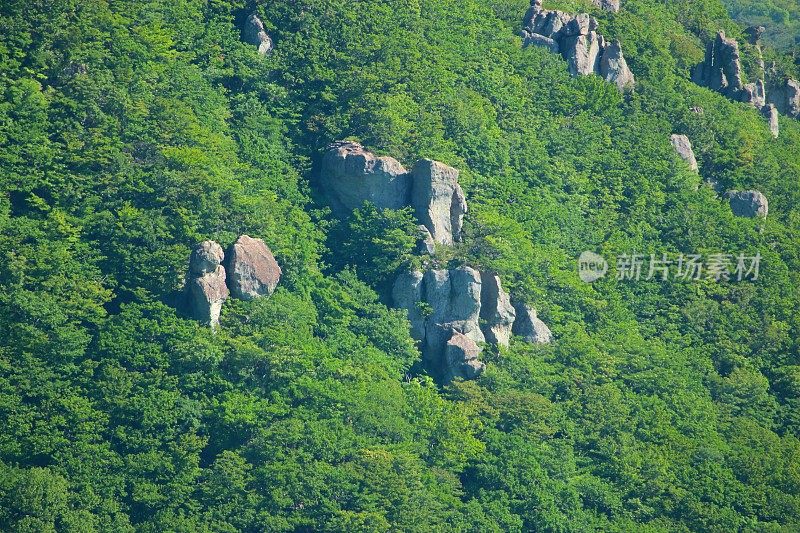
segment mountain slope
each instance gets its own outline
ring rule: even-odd
[[[720,29],[742,36],[719,2],[628,1],[618,14],[596,12],[606,38],[620,39],[638,84],[628,97],[597,77],[571,78],[561,57],[538,48],[522,48],[518,32],[527,1],[315,0],[253,4],[238,1],[71,1],[41,4],[11,0],[0,6],[0,163],[3,194],[0,198],[0,395],[0,529],[12,531],[381,531],[792,530],[799,527],[800,285],[800,126],[783,116],[776,141],[758,111],[689,82],[689,69],[702,60],[704,42]],[[464,243],[436,258],[497,271],[506,286],[537,307],[557,337],[551,346],[513,342],[510,350],[484,350],[488,371],[478,380],[440,388],[423,371],[403,313],[386,307],[385,288],[400,263],[417,261],[390,241],[355,263],[349,251],[381,234],[382,224],[407,227],[389,214],[337,221],[315,184],[320,155],[327,144],[345,137],[407,163],[426,156],[458,167],[470,206]],[[208,237],[228,245],[244,232],[267,240],[285,274],[271,299],[227,303],[217,335],[181,314],[179,303],[191,246]],[[605,254],[760,253],[762,270],[756,282],[617,280],[613,275],[589,286],[576,277],[575,258],[586,249]],[[702,180],[737,189],[759,189],[771,200],[767,220],[737,218]],[[265,58],[241,41],[240,27],[255,8],[276,46]],[[668,140],[673,132],[692,138],[702,178],[677,159]],[[547,8],[591,10],[585,2],[555,2]]]

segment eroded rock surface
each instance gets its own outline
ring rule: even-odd
[[[443,375],[443,380],[446,384],[456,378],[461,378],[467,380],[475,379],[486,369],[485,364],[477,359],[482,350],[475,341],[468,337],[454,330],[445,347],[444,360],[445,363]]]
[[[243,235],[228,249],[226,268],[230,290],[234,297],[245,300],[251,300],[263,296],[268,296],[273,293],[279,282],[282,272],[272,253],[263,240]]]
[[[554,52],[559,52],[567,62],[570,74],[574,76],[596,74],[613,83],[622,91],[632,88],[635,84],[634,76],[627,64],[619,42],[607,43],[602,35],[596,31],[598,26],[597,20],[585,13],[574,15],[555,10],[546,10],[542,8],[541,0],[533,0],[531,5],[524,18],[522,35],[525,45],[543,46]],[[605,5],[618,8],[618,2],[598,0]]]
[[[273,47],[273,42],[265,30],[264,24],[254,12],[248,18],[245,24],[242,35],[244,41],[258,47],[258,53],[265,56]]]
[[[800,118],[800,82],[793,79],[788,79],[782,85],[772,88],[767,97],[768,102],[774,104],[778,111],[782,114],[795,118]]]
[[[515,320],[516,314],[515,310],[511,303],[509,295],[503,290],[500,279],[497,275],[489,273],[481,273],[482,288],[481,299],[481,318],[484,323],[483,332],[487,342],[507,347],[512,333],[512,326]]]
[[[411,337],[418,341],[422,341],[425,339],[426,319],[422,312],[420,305],[423,300],[423,273],[418,271],[400,273],[393,286],[392,293],[393,305],[398,308],[407,310],[409,320],[411,324]]]
[[[521,302],[512,301],[516,312],[516,318],[513,324],[513,333],[524,338],[527,342],[543,344],[550,343],[553,337],[552,333],[545,323],[538,318],[536,310],[532,307]]]
[[[190,258],[189,277],[187,281],[187,292],[188,304],[191,315],[196,319],[213,327],[218,326],[222,305],[230,294],[226,282],[226,272],[222,264],[224,254],[220,245],[213,241],[203,241],[193,251]]]
[[[336,142],[323,157],[319,178],[321,187],[336,214],[342,216],[359,207],[367,200],[380,209],[397,209],[412,207],[419,222],[424,229],[418,248],[423,253],[434,253],[435,244],[451,245],[460,241],[464,215],[468,210],[465,195],[458,182],[459,171],[451,166],[428,159],[422,159],[414,165],[412,172],[408,172],[398,160],[387,156],[377,157],[356,142]]]
[[[778,138],[780,132],[779,123],[779,114],[777,109],[774,104],[767,104],[762,110],[763,115],[767,118],[770,132],[774,138]]]
[[[412,172],[413,179],[411,201],[412,206],[420,223],[428,229],[434,241],[441,244],[450,245],[460,240],[464,214],[468,211],[464,194],[458,183],[459,172],[454,168],[439,162],[424,158],[416,163]]]
[[[379,157],[366,150],[359,143],[343,141],[333,144],[323,158],[319,181],[335,212],[341,215],[360,207],[367,200],[380,209],[399,209],[410,205],[411,176],[401,163],[392,157],[384,156]]]
[[[673,146],[678,155],[688,164],[693,171],[697,172],[699,169],[697,161],[690,141],[686,135],[677,134],[673,134],[670,139]]]
[[[593,4],[603,10],[613,12],[618,12],[620,9],[620,0],[593,0]]]
[[[764,194],[755,190],[749,190],[747,191],[730,191],[725,194],[725,198],[729,200],[730,205],[733,212],[736,216],[752,218],[759,217],[765,218],[768,214],[768,200]]]

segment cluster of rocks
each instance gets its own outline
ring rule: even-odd
[[[764,194],[755,190],[741,191],[731,190],[726,192],[722,195],[724,199],[728,200],[732,211],[736,216],[752,218],[761,217],[766,217],[768,213],[768,200]],[[689,166],[693,171],[698,172],[698,165],[690,141],[686,135],[678,134],[673,134],[670,140],[676,152]],[[708,181],[709,185],[720,194],[722,191],[716,181]]]
[[[693,70],[692,80],[696,83],[718,92],[731,99],[747,103],[760,110],[768,122],[771,134],[777,138],[779,134],[779,112],[795,118],[800,117],[800,83],[793,79],[784,80],[782,85],[770,87],[769,93],[763,77],[751,83],[743,83],[743,72],[738,43],[735,39],[727,38],[723,31],[719,31],[714,39],[707,44],[704,61]],[[758,40],[763,31],[763,27],[752,27],[747,30],[751,44],[755,45],[759,55],[760,70],[764,72],[763,58],[758,47]]]
[[[266,32],[263,22],[254,12],[248,18],[242,32],[242,38],[247,43],[257,47],[259,55],[265,55],[272,50],[273,46],[272,40]]]
[[[487,342],[507,347],[513,333],[532,343],[548,343],[553,338],[550,330],[538,317],[535,309],[520,302],[513,301],[503,289],[498,275],[478,271],[468,266],[451,269],[406,272],[397,277],[392,290],[393,306],[407,310],[411,326],[411,336],[420,343],[425,366],[445,384],[456,378],[473,379],[484,371],[486,365],[477,359],[482,350],[479,343]]]
[[[319,182],[335,213],[341,215],[359,207],[367,200],[380,209],[400,209],[408,206],[412,207],[425,235],[422,241],[431,252],[433,243],[448,245],[460,241],[464,215],[467,211],[467,204],[463,191],[458,183],[459,171],[452,167],[429,159],[419,160],[409,173],[397,159],[386,156],[379,157],[366,150],[359,143],[344,141],[333,144],[323,157]]]
[[[243,235],[224,253],[219,243],[208,240],[201,243],[194,249],[191,255],[186,289],[188,308],[194,318],[215,327],[218,325],[222,305],[231,295],[239,299],[248,300],[271,295],[279,283],[282,272],[271,251],[262,240]]]
[[[635,85],[635,79],[623,55],[619,41],[608,43],[603,36],[597,32],[598,24],[597,20],[586,13],[573,15],[560,11],[542,9],[542,0],[532,0],[531,6],[524,17],[522,35],[525,46],[532,45],[545,47],[555,53],[560,53],[567,62],[570,74],[574,76],[596,74],[613,83],[622,91],[630,89]],[[598,0],[603,7],[615,11],[619,9],[619,3],[607,0]]]

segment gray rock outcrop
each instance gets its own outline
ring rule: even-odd
[[[523,303],[514,300],[512,302],[516,312],[516,318],[513,325],[513,333],[524,338],[528,342],[538,344],[543,344],[550,343],[553,337],[552,333],[545,323],[538,318],[537,311],[532,307]]]
[[[482,288],[481,297],[481,318],[484,325],[483,332],[487,342],[508,347],[512,332],[512,326],[515,321],[516,313],[509,296],[502,288],[500,279],[497,275],[489,273],[481,273]]]
[[[620,0],[593,0],[593,4],[599,8],[606,11],[614,12],[618,12],[620,9]]]
[[[779,114],[777,109],[774,104],[767,104],[762,110],[763,115],[767,118],[770,132],[774,138],[778,138],[780,133],[779,122]]]
[[[447,382],[456,377],[471,379],[483,371],[483,366],[477,359],[481,342],[508,347],[511,334],[522,335],[527,342],[546,343],[551,341],[552,334],[545,324],[537,318],[535,310],[525,305],[517,305],[503,289],[499,277],[490,273],[481,273],[470,267],[464,266],[459,268],[406,272],[399,275],[392,288],[393,307],[407,310],[413,338],[419,342],[425,366],[441,381]]]
[[[795,118],[800,118],[800,82],[793,79],[788,79],[782,84],[776,87],[772,87],[768,95],[767,101],[775,106],[780,113]]]
[[[190,258],[189,275],[187,282],[187,294],[189,310],[194,318],[215,328],[218,324],[222,306],[230,294],[226,282],[226,271],[221,264],[225,256],[220,245],[213,241],[203,241],[193,251]]]
[[[251,300],[263,296],[268,296],[273,293],[279,282],[282,272],[271,251],[261,239],[252,238],[247,235],[242,235],[229,249],[227,255],[226,268],[230,290],[234,297],[245,300]]]
[[[344,141],[333,144],[323,158],[320,176],[320,183],[335,212],[341,215],[360,207],[367,200],[380,209],[399,209],[409,205],[411,186],[411,176],[399,161],[391,157],[385,156],[379,157],[366,150],[359,143]]]
[[[541,0],[532,0],[531,6],[527,12],[523,21],[522,37],[525,45],[543,46],[554,52],[559,52],[567,62],[570,74],[574,76],[596,74],[613,83],[622,91],[630,89],[635,85],[635,79],[626,62],[619,42],[607,43],[603,36],[596,31],[598,26],[597,20],[585,13],[571,15],[561,11],[542,9]],[[614,4],[605,0],[599,0],[603,3]]]
[[[435,253],[436,243],[427,227],[423,225],[419,225],[418,228],[419,236],[417,241],[416,250],[417,254],[426,254],[430,255]]]
[[[699,169],[697,161],[690,141],[686,135],[677,134],[673,134],[670,139],[673,146],[678,155],[690,166],[691,170],[698,172]]]
[[[693,73],[693,81],[699,85],[706,86],[735,100],[741,100],[743,87],[742,76],[742,70],[738,42],[734,39],[726,38],[724,31],[719,31],[715,39],[707,44],[704,61],[696,67]]]
[[[254,13],[247,18],[242,31],[242,39],[247,43],[256,46],[260,55],[266,55],[273,47],[273,42],[266,32],[262,20]]]
[[[379,158],[355,142],[339,142],[332,145],[323,158],[319,178],[320,186],[337,215],[342,216],[359,207],[367,200],[380,209],[397,209],[412,207],[419,222],[425,229],[418,248],[425,253],[434,253],[433,243],[451,245],[460,241],[464,215],[468,210],[465,195],[458,182],[459,170],[444,164],[428,159],[422,159],[414,165],[412,172],[408,172],[396,159],[385,156]]]
[[[423,313],[421,307],[423,301],[423,273],[419,271],[401,273],[396,280],[392,289],[392,298],[394,307],[407,310],[408,318],[411,325],[411,334],[412,338],[418,341],[424,341],[426,329],[426,317]]]
[[[746,191],[729,191],[724,195],[729,201],[732,210],[735,216],[752,218],[759,217],[765,218],[768,214],[768,200],[764,194],[755,190],[748,190]]]
[[[468,211],[464,194],[458,183],[459,171],[452,167],[429,159],[424,159],[417,162],[412,171],[413,181],[412,185],[411,204],[415,211],[417,218],[429,231],[434,241],[441,244],[450,245],[460,240],[464,214]]]
[[[444,383],[448,383],[456,378],[461,378],[467,380],[475,379],[485,371],[485,364],[477,359],[481,351],[481,349],[475,341],[468,337],[454,330],[446,345],[444,355],[445,364],[443,374],[443,379]]]
[[[273,47],[273,42],[265,30],[264,24],[254,12],[248,18],[243,29],[242,36],[243,40],[249,44],[256,46],[260,55],[266,55]]]

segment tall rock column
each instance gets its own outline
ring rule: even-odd
[[[218,326],[222,305],[229,295],[229,291],[226,282],[226,272],[222,264],[225,255],[220,245],[213,241],[203,241],[193,251],[190,258],[189,277],[187,284],[187,295],[190,312],[194,318],[210,325],[214,328]]]
[[[464,215],[467,211],[467,205],[463,191],[458,183],[459,170],[439,162],[424,158],[416,163],[412,171],[412,180],[411,205],[414,209],[419,222],[427,228],[436,243],[447,245],[460,241]]]

